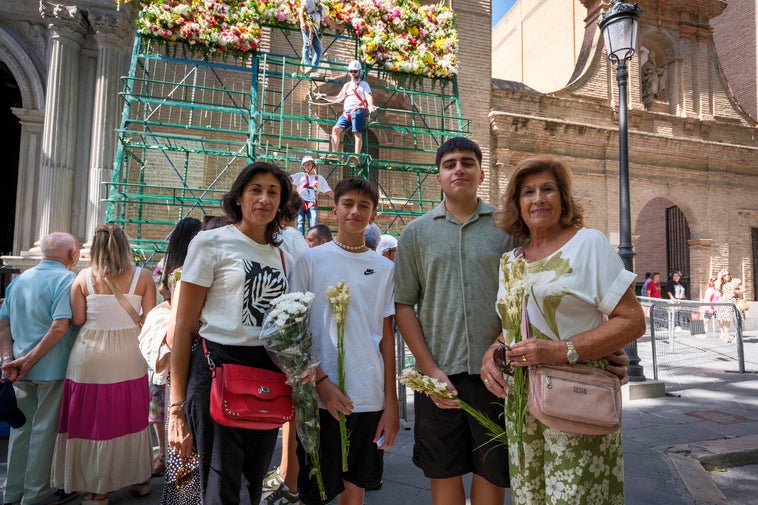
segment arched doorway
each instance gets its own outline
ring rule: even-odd
[[[681,209],[672,202],[664,198],[654,198],[648,202],[639,214],[635,228],[636,233],[635,256],[635,268],[637,272],[660,272],[662,286],[673,271],[681,271],[682,281],[686,288],[688,299],[691,295],[690,288],[690,265],[689,248],[690,230],[685,216]]]
[[[19,155],[21,132],[21,126],[18,119],[13,113],[11,107],[22,107],[22,99],[18,84],[9,69],[4,63],[0,62],[0,150],[3,154],[2,174],[3,184],[0,184],[0,254],[11,254],[13,248],[17,185],[18,179]]]

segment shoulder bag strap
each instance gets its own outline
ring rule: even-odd
[[[277,247],[281,259],[282,267],[285,277],[287,276],[286,268],[286,264],[284,256],[283,251],[280,247]]]
[[[143,322],[133,307],[120,291],[115,288],[109,279],[103,277],[103,281],[115,296],[120,305],[121,305],[138,327],[143,327]]]

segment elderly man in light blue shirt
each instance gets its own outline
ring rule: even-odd
[[[79,493],[66,493],[51,487],[50,475],[63,385],[70,351],[75,340],[75,331],[68,326],[71,317],[70,292],[75,275],[71,270],[79,260],[79,246],[76,238],[66,233],[52,233],[41,240],[43,259],[37,266],[24,272],[9,284],[5,301],[0,309],[0,351],[2,355],[2,378],[13,380],[19,407],[28,420],[22,427],[12,430],[8,449],[7,474],[4,490],[4,503],[26,505],[50,505],[67,502],[77,497]]]

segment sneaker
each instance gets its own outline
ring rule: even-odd
[[[283,486],[276,490],[272,493],[265,499],[266,505],[285,505],[296,504],[300,501],[299,497],[299,493],[293,493],[288,490],[285,486]]]
[[[283,479],[279,473],[278,467],[276,467],[272,470],[264,477],[262,487],[263,491],[276,491],[282,488],[283,483]]]
[[[55,491],[57,492],[46,499],[36,503],[33,505],[54,505],[63,504],[71,501],[79,497],[80,493],[78,492],[65,493],[65,491],[61,489]]]

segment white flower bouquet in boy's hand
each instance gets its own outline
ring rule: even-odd
[[[476,420],[479,424],[485,428],[490,438],[484,445],[491,443],[499,445],[507,445],[507,439],[506,430],[504,426],[492,420],[486,415],[450,392],[447,387],[447,383],[438,380],[432,377],[424,375],[412,368],[405,368],[398,378],[399,382],[416,392],[422,393],[428,395],[434,395],[449,399],[453,399],[458,400],[460,408]]]
[[[321,473],[319,454],[319,434],[320,428],[318,407],[315,395],[315,384],[310,380],[304,383],[303,379],[314,374],[319,363],[311,358],[311,336],[309,332],[309,307],[314,297],[313,293],[294,292],[282,295],[274,300],[264,319],[260,336],[266,350],[274,362],[288,377],[287,383],[291,385],[296,414],[296,430],[303,446],[312,464],[311,478],[316,478],[321,498],[325,500],[326,495]]]
[[[350,299],[350,288],[343,279],[335,285],[328,288],[326,294],[335,318],[337,333],[338,373],[338,385],[341,392],[346,395],[344,360],[345,354],[344,340],[345,326],[348,306]],[[348,471],[348,462],[349,440],[346,427],[346,418],[344,412],[339,412],[339,423],[341,442],[342,468],[343,472]]]

